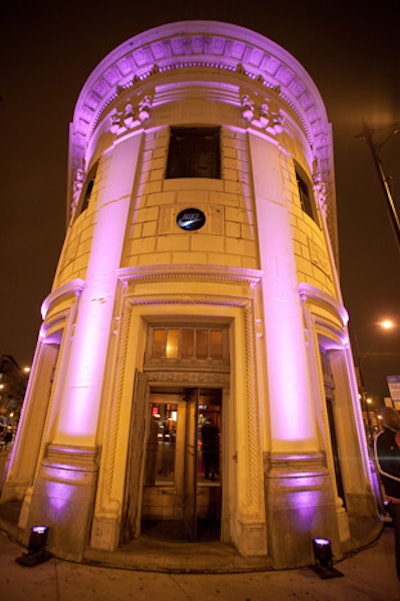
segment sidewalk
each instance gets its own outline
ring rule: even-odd
[[[365,531],[369,528],[368,523],[353,535],[360,551],[335,564],[335,568],[342,573],[342,577],[322,579],[310,568],[274,571],[256,561],[252,564],[220,545],[215,549],[208,548],[208,553],[201,552],[197,545],[177,543],[174,551],[178,565],[182,566],[182,553],[187,557],[186,568],[196,567],[191,573],[178,573],[171,553],[168,560],[160,560],[161,555],[148,542],[118,557],[118,567],[114,565],[115,557],[110,558],[105,554],[96,555],[94,551],[85,555],[86,563],[75,563],[53,558],[45,563],[32,567],[21,566],[15,560],[27,551],[13,535],[13,530],[10,526],[10,515],[6,521],[0,518],[0,599],[16,601],[148,601],[155,598],[164,601],[394,601],[400,601],[400,587],[395,570],[393,529],[387,525],[375,542],[364,548]],[[208,566],[213,573],[204,573]],[[0,461],[5,459],[5,452]]]
[[[46,562],[31,568],[20,566],[16,561],[26,550],[4,533],[0,531],[0,599],[14,601],[116,601],[146,601],[158,599],[165,601],[369,601],[400,601],[400,586],[395,573],[393,546],[393,530],[387,526],[376,543],[351,557],[334,565],[344,576],[330,579],[322,579],[309,568],[290,570],[219,574],[173,574],[102,567],[69,562],[53,558]]]

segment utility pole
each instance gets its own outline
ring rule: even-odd
[[[378,150],[386,141],[390,137],[400,131],[400,127],[396,127],[386,139],[384,142],[379,145],[374,142],[371,130],[365,125],[363,131],[358,137],[360,139],[364,139],[367,143],[369,147],[373,160],[376,169],[383,189],[390,221],[393,231],[399,252],[400,252],[400,221],[392,195],[388,180],[385,174],[379,154]]]
[[[368,444],[370,445],[372,437],[371,421],[368,409],[367,394],[364,379],[361,362],[361,355],[359,346],[358,337],[357,333],[355,331],[353,338],[354,345],[353,347],[354,351],[353,355],[355,360],[356,373],[357,377],[357,382],[359,394],[359,398],[363,415],[363,419],[366,436]]]

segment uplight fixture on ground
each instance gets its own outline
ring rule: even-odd
[[[344,576],[341,572],[337,570],[333,566],[333,558],[331,542],[329,539],[317,537],[313,539],[313,550],[315,563],[311,568],[323,579]]]
[[[25,567],[31,567],[47,561],[52,557],[51,553],[45,549],[49,527],[42,525],[32,527],[28,547],[28,552],[17,558],[16,562]]]

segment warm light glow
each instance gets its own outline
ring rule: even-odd
[[[166,358],[178,358],[179,340],[179,330],[168,330],[167,336],[166,353]]]
[[[379,322],[379,324],[382,328],[387,330],[392,329],[395,325],[393,321],[389,319],[382,320],[384,321]]]
[[[373,402],[374,401],[370,398],[367,398],[366,401],[368,404],[372,404]]]
[[[23,369],[23,372],[27,374],[30,373],[31,368],[29,366],[25,366]]]

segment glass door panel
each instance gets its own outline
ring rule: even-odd
[[[175,461],[176,439],[178,412],[178,404],[174,403],[150,403],[150,421],[146,452],[145,485],[152,485],[167,484],[174,485],[175,481]]]
[[[219,399],[211,399],[204,395],[200,395],[198,417],[198,457],[197,464],[198,482],[203,484],[220,481],[220,475],[221,433],[221,408]]]
[[[218,539],[221,515],[221,475],[220,471],[221,433],[221,389],[183,389],[180,393],[158,392],[150,392],[143,493],[142,498],[142,524],[147,532],[151,529],[152,534],[176,540],[188,539],[194,541],[202,538],[205,531],[210,540]]]

